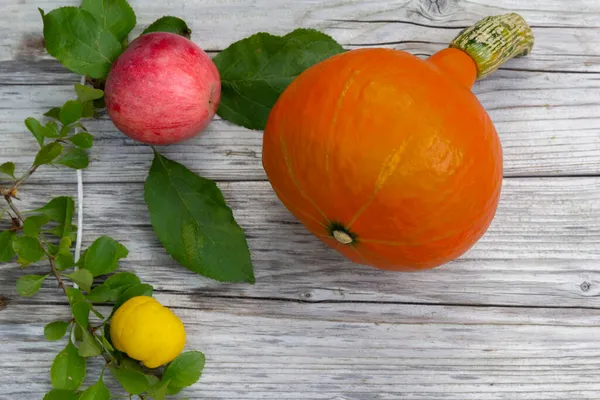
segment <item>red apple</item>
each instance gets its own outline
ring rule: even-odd
[[[156,32],[143,35],[133,41],[114,63],[106,80],[105,93],[106,108],[116,127],[131,138],[149,144],[171,144],[191,138],[207,127],[214,116],[219,104],[221,92],[220,75],[215,65],[206,53],[190,40],[176,34],[163,32]]]

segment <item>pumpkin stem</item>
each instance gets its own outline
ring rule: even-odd
[[[451,42],[450,47],[462,50],[472,58],[477,67],[477,77],[482,78],[497,70],[500,66],[511,58],[525,56],[532,50],[534,42],[533,32],[525,20],[519,14],[512,13],[508,14],[486,17],[470,27],[464,30]]]

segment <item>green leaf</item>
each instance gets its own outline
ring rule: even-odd
[[[16,236],[15,233],[7,230],[0,232],[0,262],[8,262],[12,260],[15,256],[15,252],[13,248],[13,240]]]
[[[170,382],[169,380],[163,380],[154,385],[150,388],[149,388],[148,392],[153,400],[165,400],[167,395],[168,386]]]
[[[43,282],[49,275],[27,275],[23,276],[17,280],[16,287],[19,294],[24,297],[30,297],[34,295],[40,289]]]
[[[136,17],[133,10],[126,0],[83,0],[81,6],[82,9],[91,13],[105,30],[112,33],[119,42],[126,39],[129,33],[136,26]]]
[[[86,368],[85,359],[79,355],[75,346],[69,341],[69,342],[65,349],[58,354],[53,361],[50,374],[51,378],[52,386],[57,389],[63,389],[76,390],[81,384],[85,376]]]
[[[79,395],[73,390],[59,389],[53,389],[49,392],[45,394],[43,400],[77,400],[79,399]]]
[[[90,118],[94,116],[95,114],[95,110],[94,106],[93,101],[89,101],[82,104],[83,106],[83,112],[82,116],[85,118]]]
[[[47,132],[47,128],[42,125],[37,119],[30,117],[25,120],[25,124],[28,129],[33,135],[36,139],[41,147],[44,143],[44,138],[52,134]]]
[[[60,112],[61,108],[59,107],[54,107],[42,115],[58,120],[60,120]]]
[[[44,232],[49,233],[60,238],[65,237],[70,237],[71,241],[75,241],[76,237],[77,230],[77,226],[70,224],[68,225],[62,224],[56,226],[49,230],[45,230]]]
[[[70,252],[66,253],[58,253],[54,261],[56,267],[58,271],[62,271],[70,268],[74,266],[74,259],[73,255]]]
[[[124,258],[128,255],[128,251],[124,246],[107,236],[102,236],[95,241],[85,252],[78,265],[90,271],[94,277],[101,275],[107,274],[118,268],[118,260]]]
[[[37,238],[37,237],[41,231],[41,227],[50,222],[50,218],[45,215],[34,215],[25,219],[23,226],[23,231],[25,235],[33,238]]]
[[[263,130],[271,109],[283,91],[298,75],[311,66],[345,50],[328,35],[312,29],[298,29],[282,37],[264,33],[259,33],[233,44],[216,56],[214,61],[220,73],[222,82],[222,94],[218,113],[223,119],[251,129]]]
[[[25,236],[14,237],[12,244],[14,252],[17,254],[18,258],[17,262],[23,265],[26,265],[34,263],[42,259],[46,255],[38,240],[37,239]]]
[[[119,40],[110,32],[104,29],[92,14],[85,10],[75,7],[62,7],[45,14],[41,11],[44,24],[44,36],[47,52],[73,72],[93,78],[106,78],[113,61],[120,55],[123,50]]]
[[[115,350],[111,343],[109,342],[107,338],[104,335],[100,337],[100,338],[102,342],[104,347],[110,351],[114,351]],[[107,329],[106,327],[103,329]]]
[[[105,101],[104,97],[100,99],[98,99],[93,101],[95,109],[104,109],[105,107]]]
[[[144,30],[142,34],[153,32],[167,32],[174,33],[187,38],[190,39],[192,31],[182,19],[176,17],[170,16],[165,16],[160,18],[154,22]]]
[[[65,127],[64,125],[60,131],[59,136],[61,138],[62,138],[66,137],[71,131],[73,128],[73,126],[71,125],[65,125]]]
[[[53,121],[49,121],[45,126],[49,138],[56,138],[60,136],[62,135],[60,135],[57,123]]]
[[[16,177],[14,175],[15,168],[15,164],[11,162],[7,162],[0,165],[0,172],[13,178],[16,179]]]
[[[101,376],[97,383],[93,385],[88,388],[80,395],[79,400],[110,400],[110,393],[103,381]]]
[[[72,240],[68,237],[62,237],[59,243],[59,253],[65,253],[70,252],[70,249],[72,245]]]
[[[169,380],[168,391],[169,394],[176,394],[182,389],[191,385],[198,381],[202,373],[205,363],[205,358],[204,354],[198,351],[189,351],[181,354],[168,365],[162,377],[163,380]]]
[[[140,279],[134,274],[130,272],[120,272],[113,275],[106,279],[105,283],[103,284],[107,286],[112,289],[124,286],[135,285],[141,283]]]
[[[83,269],[79,269],[71,273],[63,276],[68,278],[79,286],[86,292],[91,292],[91,286],[93,282],[93,277],[90,271]]]
[[[78,148],[71,148],[59,159],[58,159],[57,163],[73,169],[82,169],[87,168],[89,164],[89,160],[87,152],[85,150]]]
[[[44,329],[44,335],[47,340],[54,341],[61,339],[65,334],[67,330],[70,323],[65,321],[55,321],[46,325]]]
[[[36,212],[41,213],[49,217],[53,221],[60,222],[58,223],[65,224],[64,227],[71,224],[74,212],[74,200],[70,197],[63,196],[61,197],[57,197],[53,199],[45,205],[38,209],[32,210],[32,212]]]
[[[142,296],[152,297],[153,291],[153,287],[148,284],[140,284],[131,286],[124,291],[120,294],[116,301],[113,309],[113,313],[123,304],[130,299],[135,297]]]
[[[77,134],[70,137],[69,141],[75,145],[75,146],[80,147],[83,149],[89,149],[94,143],[94,137],[88,133],[86,132],[82,132]]]
[[[89,313],[91,309],[90,304],[85,301],[80,301],[72,304],[72,312],[75,320],[84,330],[88,328],[89,324]]]
[[[146,375],[141,372],[132,370],[111,367],[110,369],[113,374],[117,380],[121,385],[128,393],[135,394],[139,394],[144,392],[150,387],[150,383]]]
[[[88,300],[94,303],[103,303],[108,301],[111,297],[112,290],[104,284],[94,287],[91,291],[87,296]]]
[[[82,292],[78,289],[76,288],[70,287],[66,289],[68,300],[72,307],[77,303],[81,302],[85,302],[85,297]]]
[[[82,104],[78,101],[73,100],[69,100],[61,107],[60,114],[60,120],[63,125],[67,126],[79,120],[82,116],[83,109]]]
[[[77,95],[78,99],[81,103],[85,103],[91,101],[102,98],[104,96],[104,92],[102,90],[93,88],[83,85],[79,84],[75,84],[74,88]],[[85,9],[84,5],[87,3],[94,3],[100,5],[101,2],[96,0],[88,1],[90,0],[84,0],[82,6]],[[111,0],[102,0],[105,2]]]
[[[43,146],[37,154],[33,163],[38,166],[51,163],[54,160],[61,154],[63,150],[63,146],[59,143],[53,142],[47,145]]]
[[[92,335],[91,333],[86,330],[83,330],[83,341],[79,345],[78,353],[80,356],[85,358],[97,356],[102,354],[102,348]]]
[[[244,232],[236,222],[230,209],[226,204],[222,194],[214,182],[196,175],[181,164],[172,161],[155,152],[155,156],[145,184],[145,200],[149,210],[152,224],[157,236],[169,254],[181,264],[193,271],[219,281],[234,282],[247,282],[254,283],[254,276],[249,251]]]

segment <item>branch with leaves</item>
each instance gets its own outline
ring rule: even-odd
[[[10,220],[10,228],[0,233],[0,262],[8,262],[17,257],[17,263],[23,268],[47,260],[48,273],[25,275],[18,279],[16,287],[20,296],[31,297],[39,291],[44,281],[52,277],[67,299],[73,315],[69,320],[51,322],[43,329],[47,340],[60,340],[69,331],[66,347],[55,358],[50,371],[50,376],[53,389],[43,398],[47,400],[92,399],[110,399],[110,394],[104,382],[104,373],[107,367],[128,394],[143,398],[164,399],[166,395],[175,393],[197,381],[204,365],[203,353],[193,351],[181,354],[164,368],[149,370],[113,347],[110,335],[109,324],[114,311],[132,297],[153,295],[152,285],[143,284],[137,276],[129,272],[113,273],[102,283],[94,285],[94,279],[112,273],[119,267],[118,262],[128,255],[128,250],[121,244],[109,237],[103,236],[95,240],[76,263],[71,250],[76,237],[77,228],[72,222],[75,211],[75,201],[69,196],[56,197],[40,208],[24,211],[20,210],[16,203],[20,187],[42,166],[64,166],[76,169],[87,167],[89,158],[87,151],[93,144],[93,137],[81,123],[81,119],[93,117],[95,111],[94,102],[102,98],[104,92],[82,85],[74,85],[78,100],[69,100],[61,107],[54,108],[44,114],[52,120],[44,124],[34,118],[27,118],[25,124],[41,147],[32,165],[18,179],[15,174],[15,164],[8,162],[1,165],[0,170],[9,184],[0,187],[0,191],[7,206],[5,212]],[[86,358],[101,356],[105,363],[97,383],[83,390],[79,389],[86,374]],[[105,316],[99,311],[100,307],[112,306],[111,315]]]

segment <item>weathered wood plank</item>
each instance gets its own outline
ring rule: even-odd
[[[348,263],[307,232],[285,209],[266,182],[228,182],[220,185],[238,220],[247,233],[257,274],[257,285],[222,285],[194,275],[180,267],[164,252],[153,233],[143,201],[142,184],[89,185],[85,187],[84,243],[89,243],[101,234],[108,234],[123,242],[131,250],[128,260],[123,264],[163,291],[203,292],[213,296],[296,299],[310,301],[374,301],[424,303],[529,305],[548,306],[600,307],[596,297],[600,292],[600,273],[597,268],[600,262],[600,178],[506,179],[501,203],[496,219],[486,236],[459,261],[434,271],[406,274],[385,272]],[[75,185],[24,186],[21,193],[23,200],[42,199],[52,195],[75,194]],[[14,265],[0,266],[0,293],[8,290],[21,273]]]
[[[313,1],[261,0],[247,2],[214,0],[199,2],[154,2],[150,4],[138,0],[130,2],[137,12],[138,24],[133,36],[139,34],[144,27],[160,16],[175,14],[186,18],[194,33],[195,40],[205,49],[219,51],[237,40],[263,30],[282,35],[295,27],[311,27],[323,30],[345,45],[387,45],[421,54],[430,54],[445,45],[464,27],[485,16],[513,11],[521,13],[535,29],[537,42],[534,53],[526,60],[517,60],[510,66],[529,69],[565,69],[575,71],[600,71],[600,54],[597,48],[588,44],[598,42],[600,6],[592,0],[570,1],[566,13],[562,1],[538,2],[533,7],[530,2],[524,3],[508,0],[496,2],[492,5],[483,1],[375,0],[369,2],[325,0]],[[30,59],[44,54],[40,47],[41,19],[36,7],[26,2],[1,0],[4,16],[13,24],[4,24],[0,29],[0,60]],[[78,4],[76,0],[66,1],[52,0],[41,4],[46,11],[69,3]]]
[[[565,175],[600,174],[600,117],[597,112],[600,107],[600,75],[591,75],[528,73],[516,71],[501,71],[476,85],[475,91],[493,119],[503,143],[506,176]],[[261,162],[262,146],[262,132],[245,130],[217,118],[203,134],[184,143],[161,148],[164,154],[181,162],[209,178],[224,180],[266,180]],[[73,96],[72,85],[52,86],[0,86],[0,161],[12,160],[25,169],[35,155],[37,144],[29,135],[23,123],[28,116],[39,116],[53,106],[60,104]],[[119,133],[105,115],[104,117],[86,124],[97,140],[93,152],[93,162],[86,174],[86,182],[141,182],[145,177],[153,154],[148,146],[136,142]],[[38,181],[65,182],[71,181],[72,177],[69,173],[61,174],[50,169],[35,176]]]
[[[219,302],[206,306],[200,301],[192,309],[172,307],[186,325],[188,339],[187,348],[203,350],[207,357],[207,365],[201,381],[182,394],[194,399],[351,400],[397,399],[496,400],[593,398],[600,390],[600,355],[597,340],[600,330],[598,311],[573,313],[569,310],[521,309],[519,313],[504,309],[486,309],[455,307],[382,306],[378,304],[347,305],[341,304],[316,305],[268,302]],[[10,304],[0,315],[3,356],[0,360],[3,376],[0,387],[5,398],[38,399],[49,389],[48,371],[53,355],[64,346],[63,342],[47,343],[42,336],[43,325],[55,319],[68,317],[66,305]],[[181,304],[181,296],[157,296],[167,305]],[[97,376],[100,365],[92,364],[89,370],[90,376]],[[294,309],[312,317],[308,320],[294,315]],[[381,316],[385,323],[373,322],[373,315]],[[499,321],[498,315],[509,316]]]

